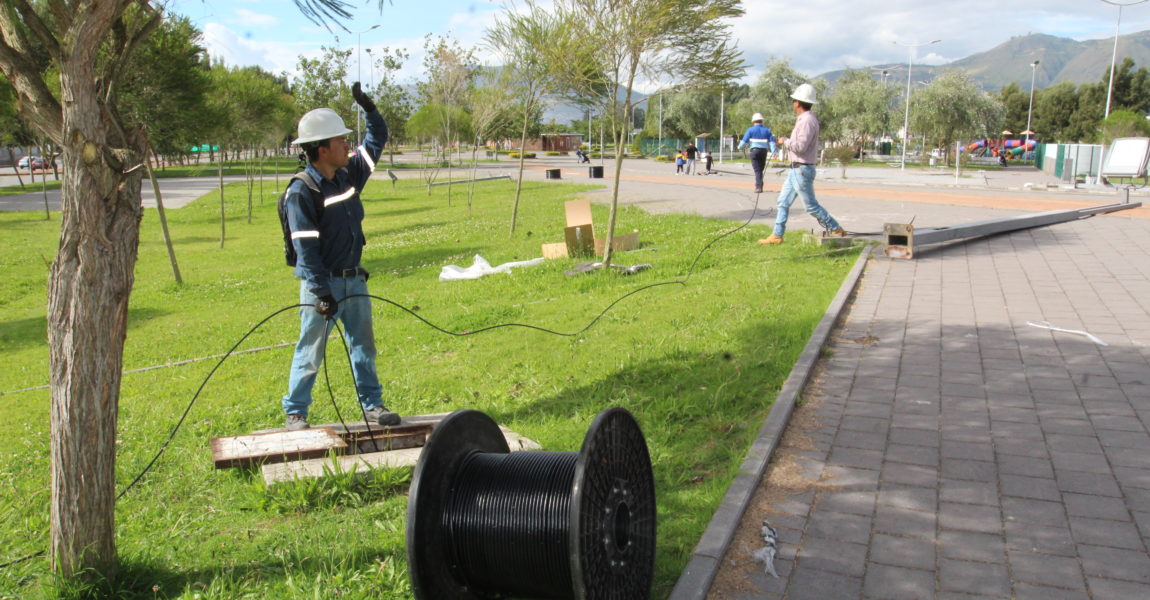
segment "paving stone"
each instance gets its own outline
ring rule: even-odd
[[[1001,474],[1018,475],[1030,477],[1053,478],[1055,477],[1052,461],[1046,458],[1036,458],[1024,456],[1013,456],[1000,454],[996,461]]]
[[[1120,579],[1145,584],[1150,584],[1150,558],[1145,551],[1134,551],[1079,544],[1078,549],[1084,571],[1089,575],[1105,578]]]
[[[940,483],[940,500],[946,502],[969,504],[978,504],[998,506],[999,498],[997,482],[984,482],[943,479]]]
[[[938,546],[941,556],[948,558],[996,563],[1002,563],[1005,559],[1006,544],[1003,534],[995,533],[978,533],[969,531],[943,530],[938,533]]]
[[[1144,468],[1147,464],[1147,451],[1139,448],[1109,447],[1105,447],[1105,457],[1114,467],[1123,467]],[[1098,468],[1100,471],[1106,469]]]
[[[1045,459],[1049,460],[1049,454],[1043,442],[1035,440],[1000,438],[994,441],[995,449],[999,457],[1006,455]]]
[[[959,561],[945,558],[940,561],[939,577],[941,589],[979,595],[1000,596],[1009,596],[1011,592],[1011,586],[1009,574],[1006,566],[1001,564],[990,564],[978,562]]]
[[[1070,557],[1060,557],[1013,550],[1008,554],[1014,581],[1079,590],[1085,590],[1085,580],[1078,560]]]
[[[1064,452],[1098,454],[1103,454],[1102,447],[1096,435],[1085,436],[1081,435],[1077,435],[1055,434],[1051,433],[1046,436],[1047,446],[1053,452]]]
[[[876,533],[872,537],[869,548],[870,561],[889,565],[933,571],[935,567],[935,545],[932,541],[928,540]]]
[[[986,462],[974,460],[947,458],[943,456],[941,474],[945,479],[966,480],[992,482],[998,479],[997,466],[992,462]]]
[[[989,444],[981,444],[962,442],[950,440],[944,440],[942,443],[941,454],[944,459],[963,459],[975,461],[993,461],[995,457],[994,448]]]
[[[938,448],[940,445],[940,436],[937,429],[914,429],[894,426],[890,429],[889,436],[889,443],[894,444],[904,444],[918,446],[924,446]]]
[[[1097,454],[1086,454],[1059,452],[1051,451],[1051,459],[1056,470],[1088,471],[1089,472],[1106,472],[1110,470],[1110,464],[1107,459],[1107,455]]]
[[[873,515],[876,499],[876,493],[871,491],[829,491],[820,493],[817,508],[819,512],[823,510],[870,516]]]
[[[1054,501],[1061,501],[1061,495],[1055,480],[1044,478],[1002,474],[999,479],[1002,496],[1009,496]]]
[[[800,568],[795,570],[790,577],[790,584],[787,591],[787,597],[791,600],[826,600],[832,598],[858,598],[861,594],[862,582],[861,578],[811,569]]]
[[[852,489],[869,490],[878,490],[879,471],[875,470],[835,465],[829,465],[823,470],[822,482],[841,487],[848,487]]]
[[[780,577],[776,578],[766,573],[764,568],[756,568],[752,570],[749,579],[758,594],[766,594],[768,598],[772,595],[782,596],[786,591],[790,581],[790,576],[794,571],[794,561],[776,558],[773,564]]]
[[[868,516],[837,512],[823,511],[816,510],[809,520],[805,535],[864,544],[869,540],[872,518]]]
[[[1150,547],[1150,512],[1133,512],[1132,515],[1134,518],[1143,537],[1148,538],[1147,546]]]
[[[867,597],[880,598],[892,600],[925,600],[934,598],[935,584],[934,574],[930,571],[904,568],[880,564],[871,563],[867,569],[863,591]]]
[[[934,488],[908,487],[895,485],[881,487],[878,496],[878,504],[887,505],[923,511],[936,511],[938,507],[938,491]]]
[[[852,467],[867,469],[879,469],[882,465],[882,452],[877,450],[870,450],[855,448],[848,448],[839,446],[835,446],[831,451],[827,461],[829,465]]]
[[[1069,493],[1062,494],[1064,504],[1068,515],[1123,521],[1130,521],[1130,515],[1123,500],[1119,498]]]
[[[1076,546],[1068,526],[1052,526],[1008,521],[1004,526],[1008,549],[1025,551],[1063,556],[1076,556],[1077,552]]]
[[[1058,475],[1057,485],[1059,489],[1065,492],[1082,493],[1117,497],[1122,495],[1115,477],[1108,473],[1092,473],[1080,471],[1061,471]]]
[[[1090,596],[1084,591],[1075,591],[1021,583],[1014,584],[1014,600],[1090,600]]]
[[[989,533],[999,533],[1002,529],[1002,520],[1000,511],[998,506],[989,506],[966,504],[957,504],[944,502],[939,505],[939,526],[944,529],[948,529]]]
[[[929,540],[934,540],[936,536],[937,514],[933,512],[925,512],[902,508],[883,505],[878,505],[873,523],[874,531]]]
[[[889,444],[885,452],[885,460],[895,462],[924,465],[926,466],[937,467],[939,463],[939,452],[937,448],[921,446],[916,446],[901,444]]]
[[[797,554],[797,565],[799,569],[814,569],[861,577],[866,567],[867,546],[863,544],[849,543],[838,540],[815,538],[807,536],[804,540]]]
[[[840,424],[840,428],[844,430],[881,434],[885,435],[889,430],[889,413],[881,417],[871,416],[844,416]]]
[[[881,480],[884,484],[902,484],[911,486],[930,487],[937,486],[939,473],[937,468],[923,465],[914,465],[888,462],[883,465]]]
[[[1101,578],[1089,577],[1087,581],[1095,599],[1118,599],[1143,600],[1150,597],[1150,585],[1135,582]]]
[[[862,449],[880,451],[884,450],[886,446],[886,435],[884,434],[855,431],[840,429],[834,441],[836,449],[841,448]],[[832,458],[835,453],[832,449]],[[855,464],[851,466],[863,466]]]
[[[1084,544],[1136,550],[1141,550],[1144,546],[1138,528],[1129,522],[1071,516],[1070,521],[1071,532],[1075,541]]]

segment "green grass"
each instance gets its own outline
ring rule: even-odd
[[[855,253],[803,257],[817,250],[796,242],[768,249],[754,243],[769,231],[755,225],[721,239],[701,257],[688,284],[655,287],[620,302],[590,329],[572,338],[512,327],[460,338],[440,334],[384,302],[374,306],[380,373],[388,405],[406,415],[475,408],[551,450],[577,450],[595,414],[611,406],[624,406],[637,417],[652,455],[658,500],[659,527],[654,598],[666,598],[715,510],[792,365],[852,263]],[[120,576],[101,596],[117,598],[410,598],[404,547],[405,493],[411,471],[376,474],[364,481],[333,471],[329,480],[265,489],[258,471],[212,469],[209,439],[280,426],[291,347],[282,347],[232,357],[207,386],[163,458],[116,506]],[[590,187],[527,181],[516,235],[507,236],[514,182],[481,183],[469,214],[463,186],[455,186],[453,207],[447,204],[445,186],[432,190],[407,182],[399,186],[372,184],[366,194],[367,267],[372,293],[405,305],[444,328],[460,332],[512,321],[569,332],[581,329],[617,297],[647,284],[681,278],[703,245],[737,224],[684,216],[653,216],[634,208],[621,211],[620,228],[641,230],[642,249],[615,257],[620,264],[650,263],[654,268],[629,277],[612,273],[566,276],[576,260],[564,260],[472,281],[441,283],[436,278],[443,264],[469,265],[477,253],[494,264],[537,257],[542,242],[562,241],[564,202]],[[185,285],[174,285],[155,211],[145,212],[124,357],[126,370],[223,353],[257,322],[298,298],[298,284],[283,261],[273,190],[258,204],[252,225],[245,222],[246,190],[238,183],[228,188],[228,240],[219,248],[218,201],[214,195],[167,213]],[[0,257],[6,292],[0,296],[0,392],[44,385],[48,379],[45,308],[47,265],[57,246],[59,219],[32,213],[0,213],[6,251]],[[48,535],[48,390],[0,393],[0,563],[43,549]],[[214,363],[210,360],[124,375],[119,410],[117,487],[126,486],[149,461]],[[61,593],[43,556],[0,570],[0,598],[52,597]],[[295,341],[299,317],[287,310],[251,336],[244,349]],[[354,393],[339,343],[328,360],[336,401],[345,415],[354,409]],[[337,419],[325,388],[317,382],[312,422]],[[608,209],[594,206],[595,223],[604,229]]]

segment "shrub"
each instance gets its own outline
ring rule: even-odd
[[[547,156],[568,156],[570,152],[550,151],[546,151],[545,154]]]
[[[536,158],[536,153],[532,152],[524,152],[523,157],[528,159],[532,159]],[[521,154],[517,151],[512,151],[508,153],[510,158],[519,158]]]

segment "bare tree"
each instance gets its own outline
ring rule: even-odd
[[[503,68],[487,68],[484,73],[482,84],[472,90],[470,103],[472,107],[471,122],[476,141],[472,155],[472,180],[468,188],[468,204],[469,216],[471,210],[478,165],[478,149],[492,132],[500,128],[511,117],[510,112],[516,96],[513,90],[509,69]]]
[[[551,71],[559,76],[566,87],[597,104],[610,123],[615,149],[615,172],[603,263],[610,264],[617,213],[619,184],[624,154],[623,147],[632,126],[633,92],[637,80],[657,81],[665,78],[674,80],[680,88],[709,87],[738,78],[744,71],[741,54],[731,43],[730,19],[744,14],[739,0],[556,0],[553,10],[559,20],[574,27],[574,44],[553,46],[546,56]]]
[[[425,40],[426,57],[423,61],[429,80],[419,83],[419,90],[427,106],[431,107],[443,146],[448,172],[448,204],[451,205],[452,193],[451,177],[452,167],[450,153],[452,146],[459,141],[461,132],[466,126],[467,115],[464,109],[478,68],[473,51],[463,49],[456,40],[443,37],[434,39],[429,35]]]

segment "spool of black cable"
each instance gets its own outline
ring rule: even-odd
[[[653,576],[656,533],[655,493],[649,455],[641,430],[629,411],[615,407],[596,416],[579,452],[510,452],[499,426],[482,411],[460,410],[446,417],[428,439],[414,473],[408,508],[406,538],[409,570],[416,599],[425,600],[480,599],[510,597],[584,600],[649,598]]]

